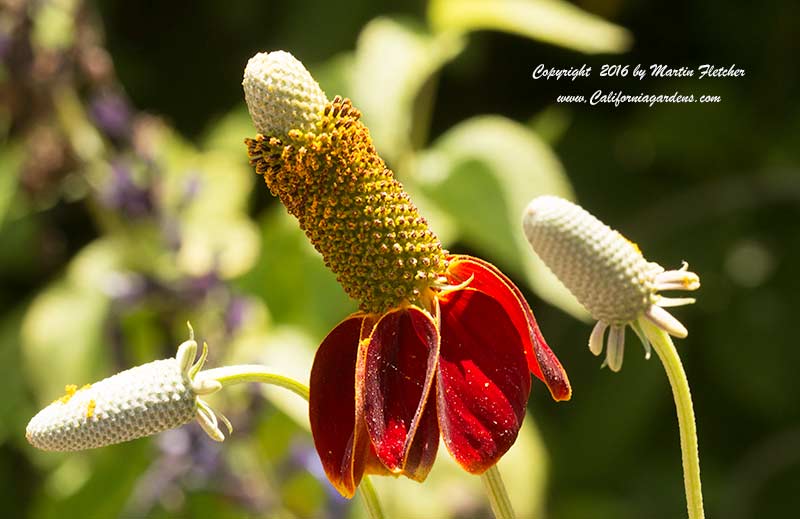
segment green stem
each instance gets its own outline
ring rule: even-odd
[[[671,386],[676,406],[679,426],[685,489],[686,494],[688,515],[689,519],[704,519],[704,511],[701,484],[696,424],[690,390],[687,378],[676,349],[669,335],[645,318],[640,318],[639,322],[664,366]]]
[[[223,386],[244,383],[256,382],[279,386],[294,393],[308,401],[309,397],[309,388],[304,384],[291,378],[278,374],[274,373],[264,366],[258,365],[235,365],[205,370],[199,373],[197,377],[202,377],[206,379],[213,379],[219,381]]]
[[[375,489],[371,481],[368,477],[363,477],[361,482],[358,488],[358,492],[370,518],[373,519],[384,519],[384,515],[381,508]]]
[[[500,473],[495,464],[482,474],[481,478],[487,493],[491,507],[496,519],[513,519],[515,516],[513,509]]]
[[[234,365],[200,371],[197,376],[207,379],[213,379],[219,381],[223,386],[249,382],[264,383],[279,386],[294,393],[308,401],[309,397],[309,387],[291,378],[274,373],[264,366],[258,365]],[[384,517],[377,495],[369,477],[363,477],[359,486],[359,493],[370,519],[384,519]]]

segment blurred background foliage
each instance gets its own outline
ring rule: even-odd
[[[555,405],[537,382],[520,440],[500,465],[521,518],[674,518],[684,514],[679,447],[671,395],[660,365],[630,346],[622,373],[613,375],[585,350],[590,328],[581,310],[532,256],[519,231],[520,210],[536,194],[553,193],[574,199],[640,244],[650,259],[671,267],[686,259],[703,280],[696,306],[678,311],[691,336],[678,342],[695,395],[708,515],[728,518],[787,517],[800,508],[800,350],[792,327],[800,281],[793,269],[800,263],[800,69],[800,12],[792,0],[748,4],[606,0],[474,0],[307,2],[0,0],[0,426],[0,503],[13,517],[362,517],[360,503],[342,501],[326,483],[307,432],[305,403],[292,395],[257,387],[231,388],[212,398],[234,423],[235,433],[223,445],[212,444],[194,424],[150,439],[68,456],[36,452],[24,441],[24,426],[39,407],[60,395],[64,385],[101,379],[121,369],[173,354],[189,318],[211,347],[210,365],[261,362],[306,381],[315,347],[332,327],[354,308],[298,229],[249,168],[242,140],[253,133],[238,85],[246,59],[259,50],[286,49],[304,61],[328,93],[349,96],[363,112],[380,152],[415,198],[449,249],[485,256],[511,275],[528,295],[543,331],[569,371],[575,389],[572,402]],[[488,514],[478,479],[462,472],[444,455],[425,484],[376,477],[378,490],[390,517],[479,517]],[[596,89],[721,95],[721,104],[601,107],[556,105],[557,94],[589,94]],[[603,63],[741,66],[748,74],[741,79],[600,79],[597,73]],[[530,79],[538,63],[561,67],[592,65],[594,76],[574,83]]]

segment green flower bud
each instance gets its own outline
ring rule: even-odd
[[[681,269],[668,271],[656,263],[648,262],[636,245],[577,205],[555,196],[542,196],[533,200],[526,209],[523,222],[524,232],[533,249],[549,268],[598,322],[591,336],[589,349],[597,356],[602,350],[605,331],[610,327],[606,360],[608,366],[616,372],[621,368],[624,343],[624,327],[631,323],[642,340],[649,355],[650,345],[636,325],[637,319],[644,316],[675,337],[685,337],[688,333],[685,327],[662,307],[694,303],[692,298],[666,298],[658,293],[663,290],[696,290],[700,285],[699,278],[684,265]]]
[[[216,415],[198,396],[212,393],[221,387],[220,383],[209,379],[195,380],[195,376],[202,366],[206,356],[206,345],[197,363],[193,364],[197,349],[197,343],[191,338],[180,345],[176,357],[152,362],[126,370],[94,384],[88,384],[79,389],[74,385],[66,385],[66,394],[43,409],[30,420],[26,430],[26,437],[32,446],[49,451],[76,451],[110,445],[150,435],[181,426],[196,418],[211,438],[221,442],[224,437],[217,426]],[[231,424],[222,416],[229,429]]]

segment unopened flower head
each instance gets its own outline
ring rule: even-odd
[[[625,325],[630,324],[642,341],[649,357],[650,345],[637,322],[639,318],[646,318],[675,337],[685,337],[688,333],[685,327],[663,308],[693,303],[692,298],[667,298],[658,293],[664,290],[696,290],[700,285],[698,275],[689,271],[686,263],[678,270],[665,271],[660,265],[646,260],[636,245],[577,205],[555,196],[542,196],[533,200],[526,209],[523,222],[525,234],[534,251],[598,322],[590,337],[590,349],[596,356],[601,353],[606,329],[610,327],[607,346],[606,363],[612,370],[618,371],[622,364]]]
[[[292,129],[308,131],[313,129],[328,101],[323,91],[302,64],[289,53],[282,51],[258,53],[248,61],[242,83],[248,108],[257,130],[264,135],[286,137],[287,132]]]
[[[26,437],[33,446],[47,451],[74,451],[106,446],[150,435],[183,425],[196,418],[207,433],[215,440],[222,441],[224,437],[217,425],[217,419],[212,410],[197,396],[212,393],[222,386],[214,380],[196,380],[195,376],[203,365],[207,352],[205,344],[200,359],[193,365],[197,350],[197,344],[192,337],[179,346],[176,357],[152,362],[132,368],[93,384],[88,384],[80,388],[74,385],[67,385],[65,395],[56,400],[33,417],[27,426]],[[222,417],[230,429],[229,423]]]
[[[247,104],[254,123],[261,135],[246,141],[251,162],[264,178],[271,192],[280,198],[290,213],[298,219],[301,227],[350,296],[359,301],[363,310],[380,312],[405,300],[414,300],[423,296],[427,288],[441,280],[447,264],[441,244],[393,174],[377,154],[368,131],[360,120],[361,114],[348,100],[337,97],[330,103],[302,64],[288,52],[259,53],[248,62],[243,82]]]

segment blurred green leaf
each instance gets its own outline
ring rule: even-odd
[[[281,326],[259,334],[252,334],[238,344],[238,356],[243,361],[265,365],[275,372],[294,379],[306,385],[309,384],[310,372],[318,342],[300,327],[292,326]],[[299,396],[283,388],[262,384],[259,389],[274,405],[304,429],[309,430],[307,402]]]
[[[223,152],[230,157],[240,157],[242,163],[246,164],[248,160],[244,140],[245,136],[253,136],[256,132],[242,97],[241,104],[217,120],[209,128],[202,142],[202,148],[206,150],[212,150],[216,152]]]
[[[133,488],[137,480],[150,463],[150,441],[136,441],[81,453],[74,453],[63,459],[63,463],[55,470],[50,473],[29,517],[33,519],[58,519],[66,517],[119,517],[129,499]]]
[[[20,324],[23,313],[18,309],[5,315],[0,323],[0,393],[3,397],[0,401],[0,414],[3,418],[0,422],[0,444],[6,443],[8,435],[19,434],[16,440],[21,442],[25,425],[32,415],[32,410],[23,379],[23,373],[17,368],[20,364]]]
[[[410,24],[387,18],[377,18],[368,23],[359,36],[356,49],[350,93],[355,104],[364,113],[364,120],[383,158],[390,162],[399,157],[410,148],[414,125],[415,103],[422,87],[440,68],[463,49],[464,41],[452,34],[431,35]]]
[[[201,152],[172,132],[165,130],[161,149],[165,162],[165,171],[163,196],[168,206],[174,208],[181,221],[181,247],[178,253],[177,263],[183,272],[199,276],[215,268],[224,278],[236,277],[249,270],[255,263],[260,245],[257,227],[246,214],[247,204],[256,176],[245,160],[246,150],[241,140],[253,130],[245,130],[242,116],[233,114],[221,120],[222,127],[211,131],[206,139],[211,148]],[[232,129],[241,132],[237,134],[238,147],[225,132]]]
[[[585,312],[573,297],[532,252],[522,232],[521,219],[523,210],[532,198],[544,194],[552,194],[573,199],[572,189],[560,163],[550,148],[528,128],[505,118],[494,116],[479,116],[456,125],[443,135],[422,155],[416,179],[428,196],[448,212],[459,227],[461,239],[511,271],[525,276],[530,286],[542,298],[576,316],[584,316]]]
[[[108,291],[113,289],[116,277],[115,270],[120,261],[119,251],[113,240],[98,240],[84,248],[71,262],[64,277],[52,283],[38,294],[31,303],[23,320],[21,331],[24,366],[38,402],[42,404],[48,403],[62,394],[65,385],[91,383],[103,372],[106,356],[104,325],[109,305]],[[101,378],[110,374],[106,373]]]
[[[555,145],[562,138],[569,127],[572,119],[572,113],[558,105],[552,105],[547,107],[537,114],[529,121],[529,125],[534,132],[545,142],[551,146]]]
[[[355,57],[353,52],[348,51],[340,53],[317,66],[310,67],[313,76],[318,82],[329,99],[337,95],[350,97],[351,83],[354,76]]]
[[[178,257],[178,262],[184,272],[194,275],[201,275],[216,269],[225,278],[236,277],[249,270],[255,264],[259,249],[259,237],[257,225],[243,214],[221,219],[199,217],[186,220],[182,229],[182,244]]]
[[[604,20],[565,1],[556,0],[433,0],[429,4],[428,17],[432,26],[439,31],[452,31],[465,32],[490,29],[512,33],[586,53],[609,53],[624,52],[630,48],[632,37],[627,30]]]
[[[18,172],[23,159],[22,149],[18,146],[11,145],[0,148],[0,228],[2,228],[17,190]]]
[[[318,516],[321,507],[325,502],[325,492],[317,480],[312,475],[307,472],[297,472],[291,476],[287,482],[283,485],[282,492],[283,504],[300,517],[311,517]]]
[[[287,213],[284,207],[277,204],[266,212],[261,221],[262,244],[261,255],[252,271],[242,277],[240,284],[244,289],[263,298],[276,322],[298,325],[314,337],[321,339],[339,322],[355,310],[355,303],[349,299],[332,272],[326,268],[321,257],[299,228],[297,221]]]

